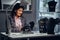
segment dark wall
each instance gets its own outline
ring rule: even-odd
[[[2,5],[1,0],[0,1],[0,9],[2,9]]]

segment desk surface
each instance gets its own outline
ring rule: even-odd
[[[53,35],[53,34],[42,33],[38,33],[28,34],[16,33],[11,33],[10,35],[5,33],[6,32],[1,32],[1,34],[7,36],[11,38],[22,38],[33,37],[43,37],[52,36],[56,36],[58,34]]]

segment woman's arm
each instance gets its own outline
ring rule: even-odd
[[[9,34],[11,31],[11,26],[9,18],[9,16],[7,16],[5,21],[6,29],[6,34]]]

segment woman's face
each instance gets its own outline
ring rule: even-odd
[[[16,16],[20,16],[18,17],[22,16],[23,10],[23,8],[18,8],[20,9],[16,10]]]

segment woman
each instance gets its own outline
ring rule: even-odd
[[[23,30],[21,30],[26,24],[26,22],[24,17],[22,16],[24,8],[22,5],[21,7],[19,3],[17,3],[13,8],[13,9],[10,16],[8,16],[7,25],[7,29],[9,30],[10,28],[12,32],[19,32]],[[9,22],[9,23],[8,24],[8,22]],[[9,27],[9,25],[10,25],[10,26]]]

